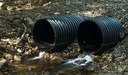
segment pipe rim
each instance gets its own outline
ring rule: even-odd
[[[84,21],[80,25],[78,29],[78,32],[77,32],[77,40],[80,47],[81,47],[82,50],[86,52],[94,52],[94,53],[100,50],[103,44],[103,40],[105,39],[103,38],[103,32],[102,32],[101,28],[99,25],[95,20],[86,20],[86,21]],[[81,28],[84,28],[85,27],[85,28],[88,28],[86,27],[87,25],[86,25],[87,23],[93,23],[91,24],[92,26],[94,25],[94,26],[98,27],[96,29],[98,28],[99,30],[98,32],[99,32],[99,34],[100,36],[99,37],[100,37],[100,43],[98,44],[98,46],[96,46],[96,48],[92,50],[90,50],[88,51],[88,50],[86,50],[86,48],[84,48],[84,46],[88,46],[84,43],[85,42],[85,40],[82,42],[82,40],[81,40],[81,35],[80,32],[82,32],[80,31],[81,30]],[[92,28],[92,27],[89,27]],[[90,24],[89,24],[90,25]],[[85,33],[86,34],[86,33]],[[94,34],[94,33],[93,34]],[[84,34],[83,34],[84,35]],[[98,40],[98,39],[97,39]],[[88,40],[89,41],[89,40]]]
[[[44,19],[41,19],[35,22],[34,27],[33,27],[33,31],[32,32],[33,32],[33,38],[36,44],[38,45],[39,48],[43,49],[44,51],[50,51],[51,49],[53,49],[54,45],[55,45],[55,41],[56,41],[56,36],[58,36],[55,34],[56,31],[54,30],[54,26],[52,26],[52,24],[47,19],[44,18]],[[43,32],[44,33],[48,34],[46,35],[47,37],[43,37],[40,35],[37,36],[37,33],[39,33],[40,34],[40,32],[39,31]],[[51,38],[50,36],[52,36],[52,39],[50,41],[47,40]],[[49,33],[53,35],[50,35],[46,32],[45,31],[48,31]],[[51,30],[49,31],[49,30],[45,30],[49,28],[51,28]],[[43,28],[43,26],[45,27],[46,26],[46,29]],[[47,41],[45,42],[45,40],[43,40],[43,39],[46,39]],[[43,44],[45,48],[42,48]],[[44,29],[44,32],[43,32],[43,29]],[[40,39],[43,38],[43,39]],[[53,32],[51,33],[51,32]],[[42,40],[40,41],[40,40]],[[47,26],[46,26],[47,25]],[[49,26],[49,27],[48,26]],[[48,27],[48,28],[47,28]],[[43,28],[43,29],[42,28]],[[43,35],[43,34],[42,34]],[[40,37],[41,37],[41,38]]]

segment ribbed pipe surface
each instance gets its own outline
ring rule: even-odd
[[[58,16],[54,17],[49,17],[41,19],[37,21],[36,22],[33,29],[33,38],[39,47],[43,49],[41,50],[48,51],[56,51],[61,50],[65,48],[70,44],[76,39],[77,31],[80,24],[81,23],[85,20],[83,17],[73,16]]]
[[[109,17],[107,18],[98,18],[87,20],[81,23],[78,30],[77,37],[78,42],[80,46],[83,51],[92,52],[94,52],[94,54],[102,54],[102,53],[116,45],[119,42],[120,38],[120,34],[122,29],[122,25],[120,21],[114,18]]]

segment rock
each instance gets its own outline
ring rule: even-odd
[[[117,57],[121,56],[123,52],[126,52],[125,46],[123,45],[121,45],[114,48],[114,56]]]
[[[29,17],[25,18],[26,20],[27,22],[28,20],[28,24],[33,25],[34,24],[33,20]]]
[[[52,14],[57,15],[61,14],[59,13],[61,12],[55,12]]]
[[[23,51],[21,49],[17,49],[17,52],[20,53]]]
[[[42,60],[46,63],[54,64],[58,64],[64,62],[64,61],[60,55],[55,53],[50,53],[52,54],[48,53],[44,53],[42,57]]]
[[[49,59],[50,55],[49,57],[50,54],[49,53],[45,53],[43,57],[43,59],[47,59],[45,60]]]
[[[110,63],[113,59],[113,54],[109,54],[107,58],[107,59]]]
[[[14,55],[14,60],[16,63],[21,61],[21,57],[16,55]]]
[[[1,59],[0,60],[0,70],[4,64],[7,60],[3,58]]]
[[[124,53],[123,52],[121,56],[116,58],[115,60],[117,61],[121,61],[125,59],[126,59],[126,54]]]
[[[16,8],[12,6],[7,6],[7,10],[10,11],[14,10]]]
[[[51,63],[55,64],[59,64],[65,61],[60,57],[56,56],[55,56],[50,60],[51,62]]]
[[[128,65],[128,60],[127,58],[124,62],[125,65]]]
[[[42,6],[45,2],[45,0],[35,0],[37,1],[33,4],[37,6]]]
[[[125,67],[119,66],[118,66],[117,70],[119,73],[123,73],[126,67],[125,65]]]
[[[50,2],[43,4],[43,7],[45,7],[51,4],[51,2]]]
[[[21,24],[22,23],[21,20],[17,19],[13,21],[15,24]]]
[[[93,55],[90,57],[95,61],[97,61],[101,58],[99,56]]]
[[[4,2],[0,2],[0,10],[2,6]]]
[[[79,64],[79,65],[84,63],[88,60],[78,60],[74,62],[78,64]]]
[[[13,58],[14,57],[10,54],[5,54],[5,56],[4,56],[6,60],[12,60]]]

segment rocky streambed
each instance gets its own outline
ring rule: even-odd
[[[96,56],[87,54],[83,54],[78,50],[80,49],[77,43],[75,42],[63,51],[61,52],[52,53],[42,52],[36,45],[32,38],[32,34],[31,31],[36,20],[37,20],[45,16],[54,15],[62,15],[66,14],[71,15],[78,15],[86,17],[114,17],[120,20],[126,29],[125,31],[126,35],[128,32],[127,28],[128,20],[128,13],[127,0],[106,0],[108,1],[100,0],[64,0],[58,1],[60,0],[56,0],[54,1],[50,1],[41,6],[30,5],[25,3],[20,8],[15,5],[8,6],[9,9],[4,10],[0,10],[0,63],[0,74],[3,75],[3,74],[8,75],[127,75],[128,73],[128,54],[127,56],[128,50],[128,36],[127,36],[114,47],[100,56]],[[10,8],[17,7],[16,9],[12,9]],[[64,63],[69,63],[67,64]]]

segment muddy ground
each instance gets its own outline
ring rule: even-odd
[[[33,57],[40,51],[37,46],[34,42],[32,38],[32,33],[31,31],[35,22],[39,19],[40,19],[46,16],[67,15],[78,15],[86,17],[114,17],[120,20],[126,29],[125,32],[127,35],[128,15],[128,0],[106,0],[108,1],[102,0],[50,0],[52,1],[47,1],[47,2],[40,6],[34,5],[28,2],[25,3],[19,2],[19,5],[14,4],[10,5],[7,4],[6,9],[1,9],[0,12],[0,64],[0,74],[5,74],[10,75],[14,72],[19,71],[29,70],[30,71],[40,66],[34,65],[37,64],[37,61],[30,65],[21,65],[21,62],[31,62],[30,58]],[[122,41],[118,43],[118,45],[106,52],[100,56],[93,56],[92,54],[92,58],[95,60],[96,64],[95,66],[91,66],[86,68],[81,68],[74,70],[74,69],[69,71],[71,72],[66,71],[61,71],[55,70],[55,72],[51,71],[53,70],[47,71],[50,69],[46,69],[42,71],[40,68],[41,73],[39,74],[38,73],[32,74],[15,74],[17,75],[51,75],[50,72],[51,72],[56,75],[61,75],[59,74],[65,75],[65,73],[65,72],[69,72],[66,75],[86,75],[84,74],[91,75],[89,74],[96,75],[127,75],[128,73],[128,54],[127,56],[128,50],[128,36],[126,36]],[[78,52],[79,48],[77,44],[78,43],[74,43],[71,45],[66,49],[62,52],[58,53],[47,53],[46,52],[45,57],[41,58],[47,60],[45,61],[41,61],[41,63],[44,62],[48,62],[49,64],[53,63],[54,64],[58,64],[63,63],[66,59],[78,56],[80,53]],[[41,65],[43,64],[39,64],[37,65]],[[52,56],[54,57],[49,57]]]

